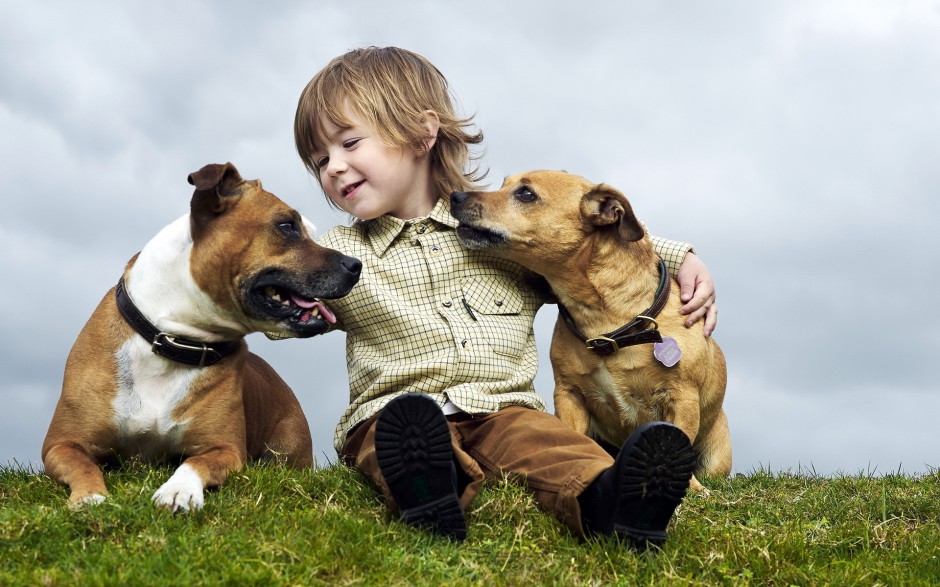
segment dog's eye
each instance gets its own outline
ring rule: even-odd
[[[514,196],[518,201],[526,203],[530,203],[535,201],[539,198],[536,194],[527,187],[521,187],[514,192]]]
[[[300,233],[297,222],[293,220],[284,221],[278,222],[277,227],[285,236],[291,237],[295,237],[300,236]]]

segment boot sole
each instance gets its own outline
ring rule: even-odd
[[[455,540],[462,540],[466,537],[467,527],[454,484],[454,467],[450,431],[445,417],[434,400],[421,394],[407,394],[392,401],[380,413],[376,426],[376,452],[381,472],[400,510],[402,520],[411,525],[422,527]]]
[[[638,429],[624,447],[624,459],[619,468],[620,497],[614,517],[614,532],[628,539],[635,548],[643,551],[651,545],[662,545],[666,539],[666,529],[673,514],[685,495],[696,464],[696,456],[688,437],[678,427],[660,422],[646,424]]]

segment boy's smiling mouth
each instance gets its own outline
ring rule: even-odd
[[[342,188],[341,193],[344,198],[349,196],[365,183],[365,180],[361,180],[353,183]]]

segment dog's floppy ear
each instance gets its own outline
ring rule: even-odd
[[[633,242],[641,239],[646,233],[634,214],[631,206],[625,196],[615,189],[605,184],[599,184],[594,186],[582,197],[580,207],[582,217],[592,224],[599,227],[608,226],[616,226],[619,239],[628,242]]]
[[[228,203],[227,198],[236,195],[239,187],[243,180],[235,166],[230,163],[223,164],[209,164],[188,176],[188,182],[196,188],[191,199],[191,214],[194,220],[199,219],[209,219],[224,212]]]

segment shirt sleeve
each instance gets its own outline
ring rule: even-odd
[[[676,278],[679,269],[687,254],[694,251],[693,245],[684,242],[671,240],[651,235],[650,237],[654,249],[665,262],[671,275]]]

